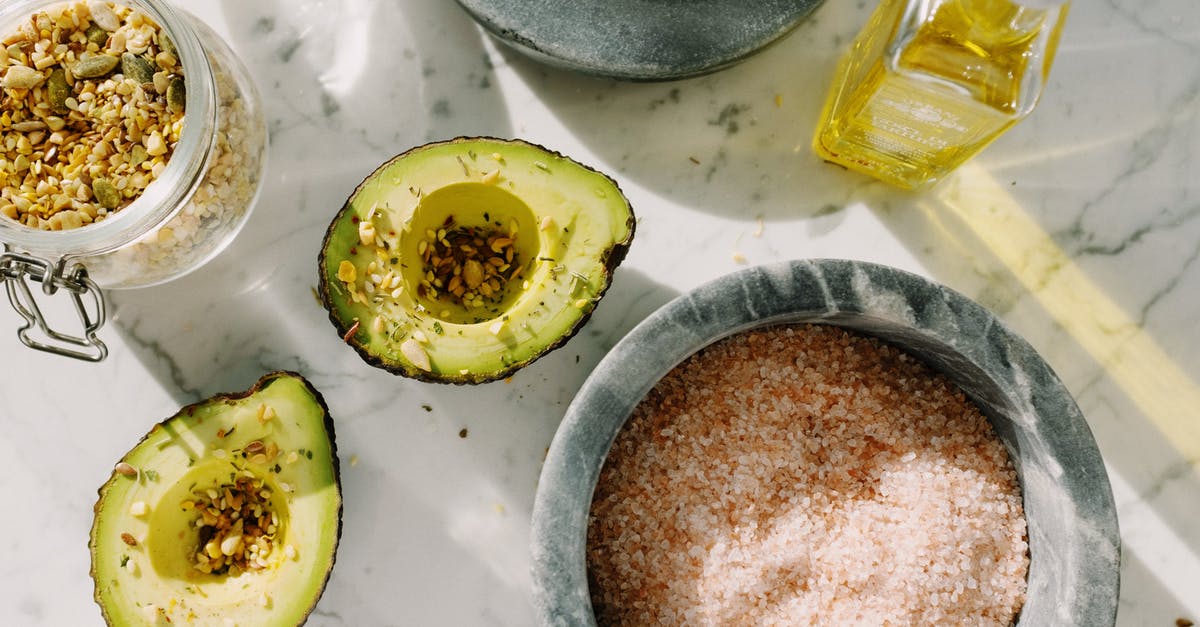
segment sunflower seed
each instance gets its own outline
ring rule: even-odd
[[[411,338],[401,343],[400,350],[404,357],[408,359],[413,365],[422,370],[427,371],[431,371],[431,364],[428,355],[416,340]]]
[[[16,89],[29,89],[41,84],[45,78],[41,72],[35,69],[22,65],[14,65],[9,67],[3,78],[3,86],[7,88]]]
[[[90,14],[93,22],[105,30],[110,32],[115,31],[120,27],[120,20],[113,11],[107,2],[100,0],[92,0],[87,3]]]

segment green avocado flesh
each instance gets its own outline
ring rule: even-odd
[[[321,297],[339,334],[370,363],[397,374],[435,382],[476,383],[504,378],[566,341],[584,323],[611,282],[612,272],[624,257],[635,230],[631,206],[613,180],[566,157],[522,141],[485,138],[460,138],[413,149],[384,164],[359,186],[329,226],[320,255]]]
[[[263,377],[250,391],[239,395],[221,395],[187,407],[153,428],[117,465],[111,478],[101,487],[89,543],[96,599],[109,625],[278,626],[303,624],[321,595],[334,562],[341,527],[341,497],[333,427],[322,398],[300,375],[277,371]]]

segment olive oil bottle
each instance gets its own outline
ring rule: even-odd
[[[814,150],[825,159],[905,188],[918,190],[939,180],[1032,111],[1045,83],[1067,11],[1067,4],[1053,0],[882,0],[839,68],[814,139]]]

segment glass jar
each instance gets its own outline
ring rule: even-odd
[[[130,288],[150,286],[177,278],[205,264],[228,244],[244,224],[260,190],[266,156],[267,134],[260,99],[246,69],[224,41],[200,20],[162,0],[117,0],[107,3],[140,10],[166,34],[174,46],[183,75],[184,99],[182,126],[172,153],[154,179],[132,203],[90,224],[63,230],[40,230],[0,214],[0,240],[5,248],[0,257],[0,274],[15,309],[27,322],[18,334],[27,346],[93,361],[103,359],[107,350],[95,334],[105,320],[103,288]],[[49,327],[27,281],[39,281],[46,296],[64,288],[70,295],[84,332],[66,333]],[[0,38],[12,32],[35,13],[57,6],[95,4],[57,0],[16,0],[0,5]],[[130,38],[130,52],[141,54],[136,43]],[[41,340],[29,334],[35,326],[41,330]]]

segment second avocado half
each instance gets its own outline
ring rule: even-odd
[[[613,271],[626,254],[635,230],[635,216],[624,194],[610,177],[550,150],[523,141],[488,138],[459,138],[415,148],[388,161],[363,181],[333,219],[319,253],[320,296],[339,334],[369,363],[399,375],[442,383],[480,383],[504,378],[567,341],[587,319],[611,282]]]

